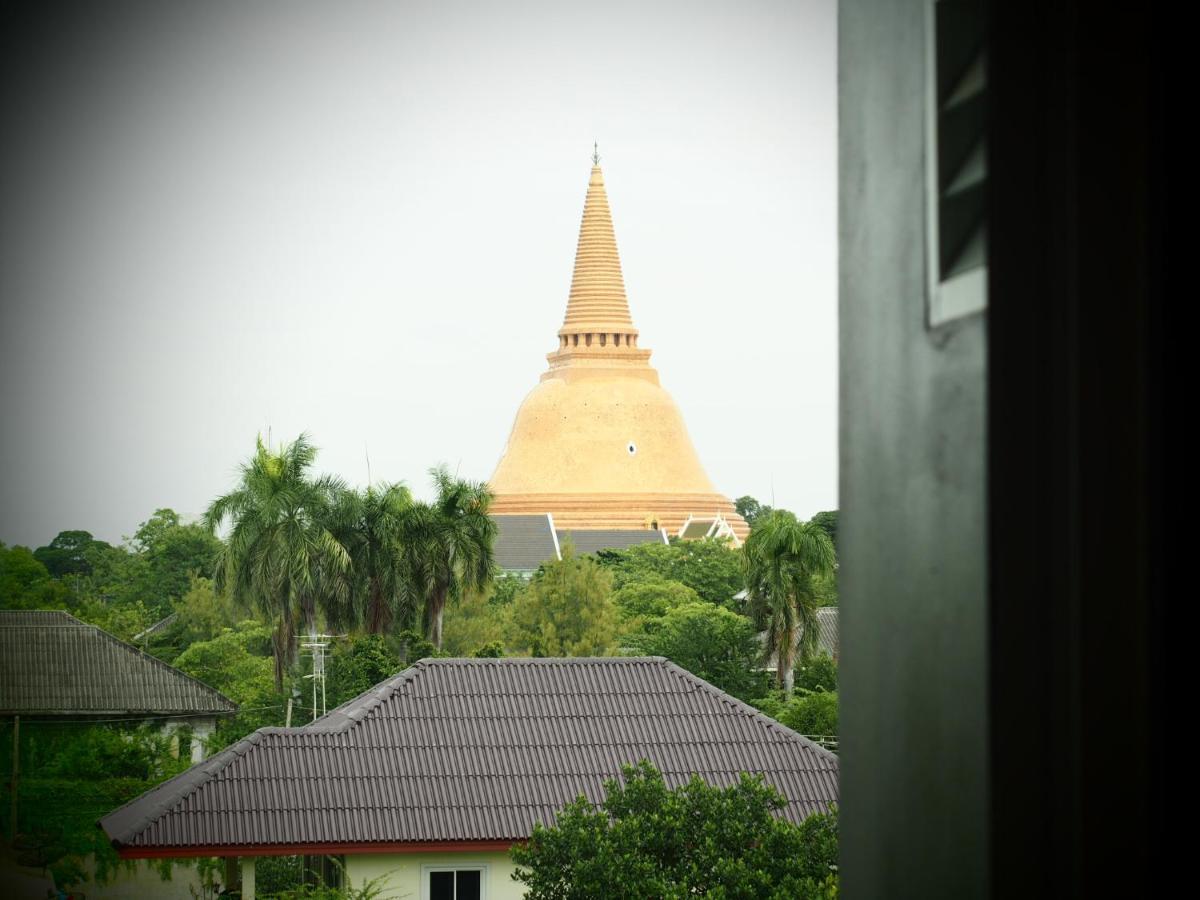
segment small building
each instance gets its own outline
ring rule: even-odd
[[[21,779],[38,777],[37,770],[25,771],[19,754],[22,725],[51,722],[67,726],[103,723],[133,727],[142,724],[156,724],[169,733],[190,734],[192,763],[202,762],[207,750],[206,741],[220,718],[231,716],[238,710],[235,703],[218,691],[95,626],[83,622],[62,610],[0,610],[0,717],[13,721],[14,764],[9,789],[14,794],[10,828],[16,828]],[[156,868],[144,864],[131,871],[120,871],[110,884],[95,881],[95,859],[89,854],[81,860],[84,875],[75,887],[94,900],[147,896],[186,899],[200,886],[195,871],[176,872],[171,881],[163,881]],[[0,882],[10,889],[4,896],[18,896],[16,883],[30,874],[13,860],[0,860]],[[37,896],[45,896],[44,887],[36,887]]]
[[[83,622],[64,611],[0,610],[0,717],[95,721],[112,720],[157,722],[170,731],[190,729],[192,762],[200,762],[205,756],[205,742],[219,718],[234,715],[237,704],[213,688],[95,626]]]
[[[661,657],[646,658],[500,659],[425,659],[303,728],[264,728],[104,817],[99,823],[122,859],[207,856],[241,859],[242,897],[254,897],[255,858],[274,854],[337,858],[339,866],[310,864],[310,868],[343,873],[353,886],[382,877],[385,897],[455,896],[459,900],[505,900],[522,896],[507,850],[530,835],[536,823],[552,824],[558,810],[581,794],[596,802],[604,798],[603,781],[619,776],[622,765],[648,758],[674,787],[697,775],[719,787],[735,782],[741,772],[761,773],[788,801],[780,815],[797,822],[838,802],[838,757]]]

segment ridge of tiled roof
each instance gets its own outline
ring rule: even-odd
[[[211,854],[215,849],[281,847],[376,846],[447,841],[512,841],[528,836],[535,822],[552,822],[557,810],[580,794],[601,800],[604,780],[620,776],[620,765],[648,757],[674,786],[697,774],[714,784],[732,784],[741,771],[759,772],[789,800],[782,814],[796,821],[837,801],[837,756],[660,656],[608,658],[424,659],[303,727],[263,729],[105,816],[99,823],[123,856]]]
[[[232,715],[238,705],[211,686],[94,625],[84,622],[62,610],[0,610],[0,714],[71,716],[87,714],[208,715]],[[70,677],[65,684],[61,679],[64,673]]]

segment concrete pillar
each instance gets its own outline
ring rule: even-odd
[[[208,756],[207,743],[215,728],[214,719],[202,719],[192,722],[191,759],[193,765],[202,761]]]
[[[241,857],[241,894],[242,900],[254,900],[255,892],[256,868],[255,869],[256,857]]]
[[[175,719],[168,719],[163,726],[163,730],[170,740],[170,750],[173,756],[178,758],[180,751],[179,731],[182,726],[181,720]]]

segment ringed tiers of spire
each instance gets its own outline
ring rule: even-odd
[[[690,517],[723,515],[740,541],[750,530],[729,499],[718,493],[704,471],[675,402],[660,385],[657,372],[649,365],[650,351],[638,347],[638,334],[630,313],[602,170],[594,163],[589,178],[570,292],[556,349],[547,356],[549,368],[519,408],[505,451],[489,484],[494,494],[492,514],[551,513],[557,526],[574,530],[664,528],[674,532]]]

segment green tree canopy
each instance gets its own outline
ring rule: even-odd
[[[73,605],[73,598],[65,586],[51,577],[47,569],[28,548],[20,546],[7,547],[0,543],[0,609],[67,609]]]
[[[660,617],[648,620],[643,631],[629,635],[625,641],[629,648],[646,655],[663,656],[724,691],[743,700],[761,696],[769,685],[769,677],[756,666],[763,651],[751,620],[725,609],[699,600],[670,608]]]
[[[613,598],[622,621],[662,617],[672,608],[692,603],[703,602],[694,589],[680,582],[655,577],[645,581],[629,582],[614,592]]]
[[[467,591],[459,602],[447,609],[444,622],[443,649],[451,656],[471,656],[478,648],[494,643],[503,644],[509,629],[512,615],[512,604],[493,603],[483,591]]]
[[[82,882],[89,874],[89,857],[94,858],[96,879],[102,882],[110,878],[120,864],[108,839],[96,825],[97,819],[186,768],[189,762],[172,754],[170,738],[152,726],[84,725],[73,723],[21,723],[20,727],[20,777],[17,817],[17,861],[24,865],[50,868],[59,886]],[[13,735],[11,723],[0,724],[0,770],[11,772]],[[0,829],[7,834],[11,812],[10,783],[6,777],[0,807]]]
[[[782,797],[759,778],[743,774],[737,784],[716,789],[697,777],[675,790],[669,789],[654,765],[644,761],[623,768],[623,783],[612,779],[605,783],[606,798],[598,807],[582,796],[559,811],[555,826],[536,825],[528,843],[514,845],[510,852],[517,866],[513,878],[525,884],[528,900],[566,900],[668,898],[679,900],[702,895],[737,900],[832,898],[837,896],[837,813],[815,815],[799,826],[775,815],[786,804]]]
[[[755,707],[800,734],[814,738],[836,738],[838,734],[839,708],[838,694],[832,691],[799,689],[789,699],[777,694],[753,701]]]
[[[95,540],[91,533],[83,530],[67,530],[59,533],[48,545],[37,548],[34,552],[35,558],[44,565],[52,577],[60,578],[67,575],[85,575],[91,573],[91,562],[88,552],[95,545],[111,546],[104,542]]]
[[[356,636],[336,642],[326,664],[327,679],[326,692],[327,708],[331,709],[353,698],[400,671],[401,667],[397,655],[389,649],[382,635],[372,634]]]
[[[436,647],[441,648],[443,617],[447,603],[457,601],[468,591],[482,591],[490,585],[495,573],[493,550],[497,526],[488,514],[492,496],[486,484],[460,480],[451,476],[444,465],[429,470],[438,493],[433,503],[414,503],[407,516],[403,542],[409,576],[422,597],[427,635]]]
[[[795,667],[795,687],[810,691],[825,691],[836,692],[838,688],[838,672],[836,663],[828,654],[821,653],[802,661]]]
[[[838,510],[824,511],[816,513],[809,521],[821,528],[829,537],[836,551],[837,547],[838,523]]]
[[[767,652],[775,657],[780,686],[788,697],[792,691],[794,674],[793,669],[797,648],[804,659],[815,650],[818,634],[816,585],[818,580],[830,575],[836,561],[831,541],[823,529],[809,522],[801,522],[790,512],[777,510],[759,521],[744,545],[745,575],[748,594],[747,608],[756,624],[767,631]]]
[[[353,585],[349,594],[354,611],[333,618],[360,620],[369,634],[385,634],[395,622],[410,628],[415,618],[417,597],[405,553],[406,530],[413,507],[411,492],[403,483],[371,485],[363,492],[345,490],[338,495],[332,513],[333,531],[350,553],[351,568],[347,571]]]
[[[657,580],[675,581],[691,587],[704,601],[733,608],[736,604],[732,598],[744,588],[740,552],[724,540],[706,539],[695,541],[674,541],[669,544],[642,544],[627,549],[601,551],[596,557],[612,573],[614,588],[619,590],[632,583]]]
[[[327,476],[312,478],[309,473],[318,452],[305,435],[273,452],[258,439],[254,456],[242,468],[239,486],[213,502],[204,517],[210,531],[228,522],[231,529],[220,551],[216,572],[217,590],[229,590],[235,602],[254,607],[276,623],[274,639],[275,689],[282,690],[284,671],[294,660],[299,629],[314,629],[318,607],[339,590],[348,590],[350,555],[330,530],[330,508],[344,485],[337,479]]]
[[[146,561],[143,577],[146,583],[139,592],[151,611],[160,618],[168,614],[174,601],[179,599],[190,589],[192,576],[213,577],[221,546],[220,541],[201,523],[181,524],[179,514],[168,508],[157,509],[148,520],[142,523],[130,542],[134,551]]]
[[[774,509],[770,506],[762,505],[757,499],[748,495],[737,498],[734,502],[736,511],[752,527],[759,518],[770,514]]]
[[[536,656],[585,656],[608,655],[614,651],[617,637],[616,610],[611,597],[612,577],[592,557],[575,555],[572,543],[568,539],[562,546],[563,558],[543,565],[512,604],[512,624],[510,628],[510,646],[521,652],[529,652]]]
[[[284,693],[276,689],[273,674],[273,631],[271,626],[247,620],[234,629],[228,629],[212,640],[194,643],[175,659],[175,667],[223,693],[239,705],[238,713],[230,719],[220,720],[210,746],[211,751],[244,737],[259,727],[284,725]],[[311,715],[300,715],[298,721],[304,723]]]

